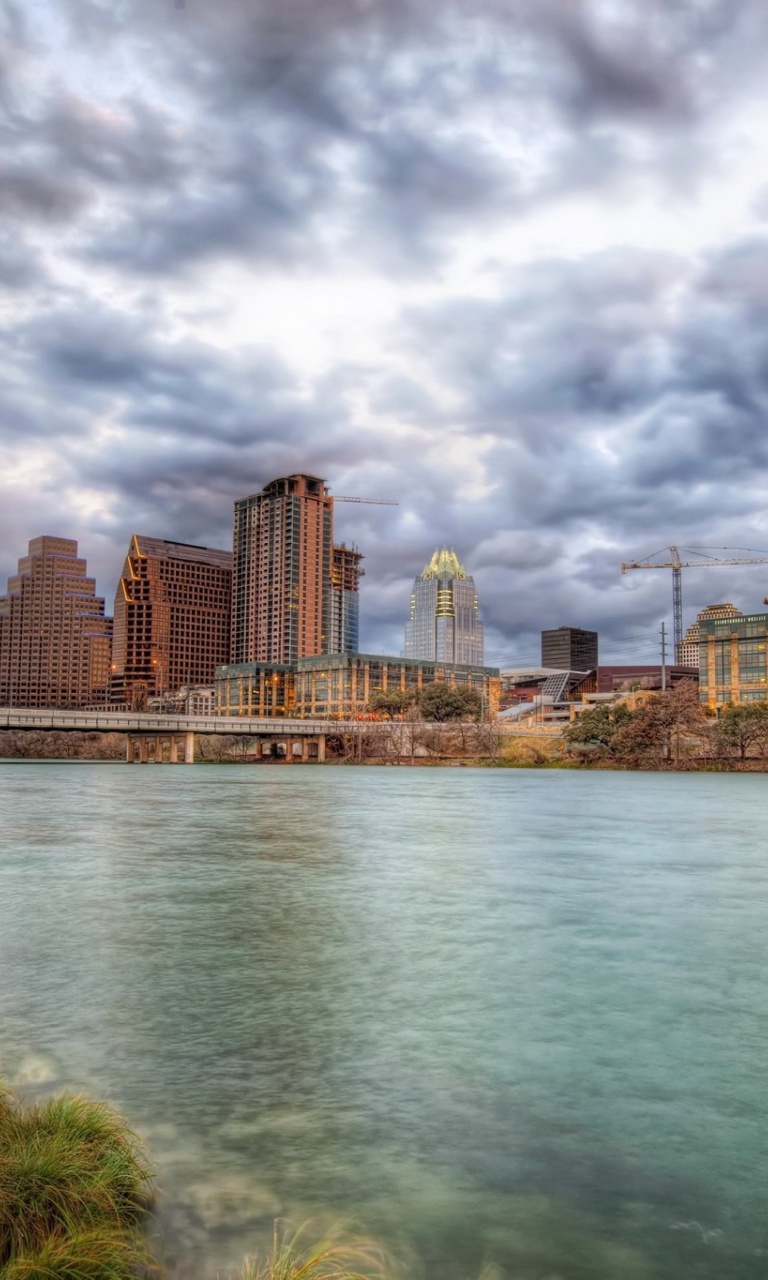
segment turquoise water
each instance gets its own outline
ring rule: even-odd
[[[421,1280],[471,1280],[490,1262],[511,1280],[762,1280],[768,1270],[766,1074],[768,1063],[768,860],[765,837],[768,778],[753,776],[250,766],[151,767],[18,762],[0,765],[0,1069],[30,1097],[67,1087],[110,1098],[149,1141],[158,1172],[157,1245],[173,1277],[214,1280],[264,1243],[276,1215],[322,1223],[349,1216],[386,1241]]]

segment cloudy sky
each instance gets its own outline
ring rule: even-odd
[[[672,620],[670,571],[620,573],[620,564],[669,546],[768,549],[768,78],[768,6],[761,0],[362,0],[0,0],[0,381],[0,591],[30,537],[44,532],[76,537],[109,607],[132,531],[216,546],[231,545],[232,500],[298,469],[325,476],[335,493],[396,499],[399,507],[338,505],[335,533],[365,552],[362,647],[399,653],[411,581],[438,544],[453,546],[475,576],[487,627],[486,660],[507,665],[538,661],[540,629],[565,624],[597,628],[605,660],[656,661],[659,623]],[[768,567],[685,571],[686,623],[707,603],[726,599],[754,612],[768,593]]]

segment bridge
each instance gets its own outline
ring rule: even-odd
[[[325,759],[326,735],[350,732],[360,728],[359,722],[311,721],[292,719],[209,716],[188,716],[140,712],[90,711],[38,708],[0,708],[0,730],[118,733],[126,736],[126,762],[159,763],[167,758],[172,763],[193,763],[195,735],[224,735],[251,736],[260,743],[262,754],[271,754],[273,743],[288,762]]]

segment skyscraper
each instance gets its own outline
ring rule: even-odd
[[[404,657],[481,666],[483,662],[483,627],[480,619],[478,597],[474,582],[453,551],[445,548],[436,551],[414,583],[410,603],[410,616],[405,628]]]
[[[541,631],[541,661],[543,667],[557,668],[562,670],[587,671],[595,669],[598,664],[598,632],[571,627],[562,626],[555,629]]]
[[[274,480],[257,493],[235,502],[232,637],[232,663],[261,662],[290,663],[301,657],[327,652],[330,641],[331,574],[333,551],[333,502],[322,479],[301,473]]]
[[[115,597],[112,672],[112,701],[137,705],[152,695],[169,693],[188,685],[213,685],[215,668],[228,661],[230,644],[232,552],[133,534]]]
[[[109,680],[112,619],[104,616],[104,599],[95,596],[95,579],[87,577],[87,561],[78,557],[77,541],[42,535],[29,541],[27,555],[18,561],[18,572],[8,580],[7,593],[0,598],[0,706],[74,708],[104,703]]]

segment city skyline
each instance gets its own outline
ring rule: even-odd
[[[768,17],[757,0],[648,5],[480,0],[470,13],[450,0],[430,4],[222,3],[44,0],[29,12],[9,0],[0,19],[0,59],[9,121],[2,160],[0,418],[0,582],[11,576],[27,542],[43,533],[79,541],[100,595],[112,600],[131,533],[216,547],[229,545],[232,502],[283,474],[332,475],[334,492],[396,500],[400,506],[337,508],[335,539],[364,552],[360,649],[397,654],[410,587],[432,546],[460,545],[483,600],[487,662],[507,667],[535,660],[541,630],[565,624],[599,631],[604,660],[657,661],[659,623],[672,620],[670,573],[621,574],[619,565],[667,546],[768,549],[768,441],[764,433],[768,180],[761,130]],[[768,573],[754,568],[684,570],[685,626],[713,599],[727,599],[750,615],[768,594]]]

